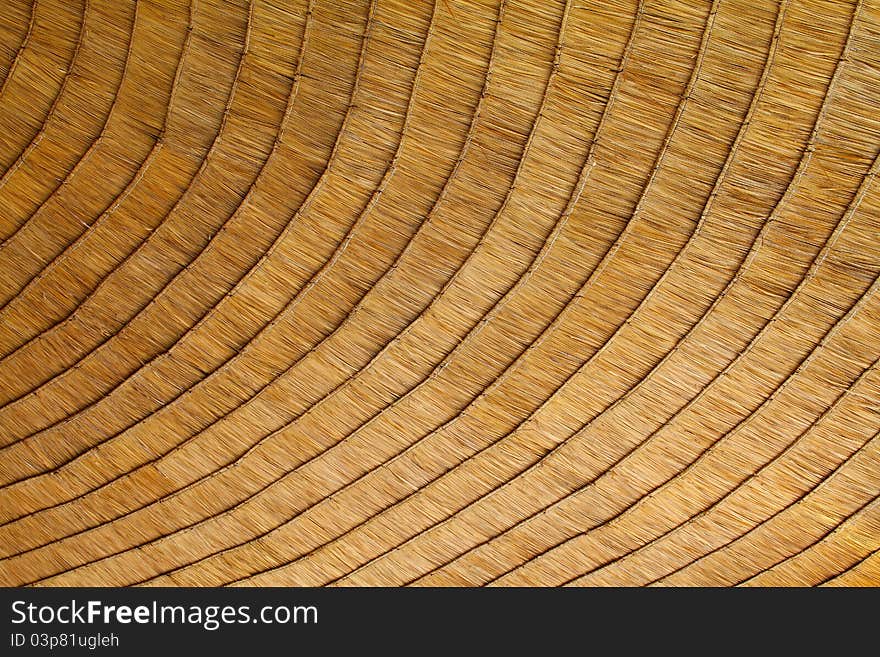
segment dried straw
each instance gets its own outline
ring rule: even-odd
[[[0,26],[0,585],[880,585],[880,115],[880,3],[876,0],[200,0],[8,1]]]

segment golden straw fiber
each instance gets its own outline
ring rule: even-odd
[[[0,585],[695,586],[880,586],[880,0],[0,0]]]

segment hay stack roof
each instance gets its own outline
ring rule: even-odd
[[[880,2],[875,0],[3,0],[0,32],[0,585],[880,584],[880,179]]]

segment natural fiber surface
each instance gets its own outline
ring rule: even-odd
[[[561,585],[879,585],[880,572],[880,0],[115,0],[0,0],[0,585]]]

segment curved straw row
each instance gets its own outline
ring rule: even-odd
[[[87,0],[82,2],[10,2],[0,25],[0,584],[95,585],[512,585],[879,584],[880,274],[880,4],[875,0],[293,0]]]

